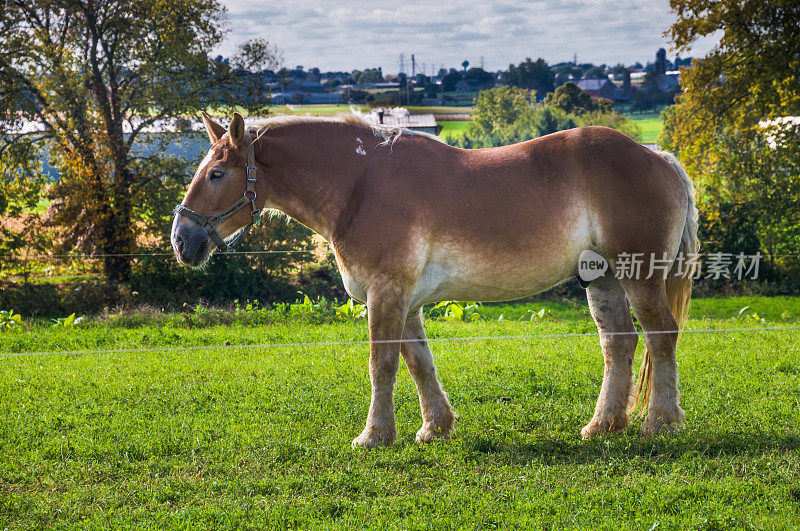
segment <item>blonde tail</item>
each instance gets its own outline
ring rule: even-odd
[[[687,262],[688,257],[697,253],[699,249],[697,234],[698,213],[695,203],[695,189],[691,179],[676,158],[668,152],[658,153],[666,159],[681,178],[686,188],[688,199],[688,205],[683,234],[679,249],[679,256],[684,258],[683,272],[679,270],[680,261],[676,260],[666,280],[666,289],[670,310],[677,323],[679,332],[682,328],[688,316],[694,272],[693,262]],[[643,359],[638,378],[630,402],[630,413],[639,410],[642,414],[646,411],[651,391],[651,356],[649,351],[645,348]]]

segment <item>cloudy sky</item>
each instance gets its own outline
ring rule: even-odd
[[[674,55],[663,33],[675,19],[666,0],[564,0],[542,1],[505,0],[500,2],[464,0],[459,1],[379,0],[286,0],[282,1],[222,0],[226,7],[229,32],[218,52],[230,56],[238,43],[251,38],[264,38],[275,44],[284,57],[286,66],[317,66],[324,70],[349,70],[382,66],[385,73],[397,73],[400,53],[405,54],[406,72],[410,72],[410,55],[415,54],[419,70],[425,62],[428,73],[433,68],[457,66],[466,58],[473,66],[480,66],[482,58],[486,69],[498,70],[529,57],[542,57],[551,63],[569,60],[576,54],[579,62],[616,64],[652,61],[656,50],[665,46],[671,59]],[[708,40],[695,45],[692,55],[703,55],[714,43]]]

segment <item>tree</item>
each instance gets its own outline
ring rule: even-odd
[[[593,101],[587,92],[583,90],[576,84],[571,82],[567,82],[546,97],[544,101],[545,105],[559,108],[567,113],[574,114],[580,114],[598,109],[598,105]]]
[[[473,79],[481,83],[481,88],[490,88],[494,85],[495,79],[495,75],[480,68],[473,67],[468,70],[464,75],[464,79]]]
[[[538,99],[542,99],[548,92],[552,92],[554,88],[554,74],[549,67],[546,61],[540,58],[533,62],[530,58],[526,58],[526,60],[517,66],[510,64],[508,70],[501,73],[500,83],[507,85],[535,91]]]
[[[13,133],[0,138],[0,162],[21,181],[35,179],[36,169],[29,163],[44,151],[61,176],[49,191],[53,202],[47,220],[58,228],[63,249],[104,254],[104,272],[109,280],[124,280],[130,275],[130,254],[136,249],[136,235],[155,219],[163,220],[186,181],[187,162],[174,157],[165,157],[160,146],[142,149],[155,135],[161,143],[167,136],[147,134],[148,128],[167,124],[184,134],[190,125],[181,118],[213,105],[244,103],[251,109],[261,108],[267,100],[263,89],[243,67],[261,68],[275,62],[268,44],[262,41],[244,47],[234,69],[223,61],[209,60],[209,52],[221,41],[223,8],[217,0],[142,0],[132,3],[122,0],[5,0],[0,15],[0,113]]]
[[[469,65],[470,64],[468,60],[464,60],[461,64],[462,68],[463,68],[464,72],[466,72]]]
[[[442,77],[441,82],[442,90],[446,92],[450,92],[454,90],[457,82],[463,80],[463,75],[455,69],[450,69],[452,70]]]
[[[678,18],[668,32],[675,43],[678,52],[687,51],[695,40],[720,32],[720,43],[691,68],[683,70],[681,81],[685,91],[698,94],[690,98],[691,104],[700,103],[708,109],[711,117],[722,119],[741,128],[750,129],[765,117],[792,116],[800,114],[800,85],[797,81],[797,73],[800,69],[800,41],[798,37],[800,14],[800,3],[789,0],[755,0],[715,2],[708,0],[672,0],[671,5]]]
[[[719,42],[707,55],[681,71],[681,83],[685,92],[664,115],[664,128],[659,140],[663,146],[677,153],[700,190],[701,228],[717,242],[734,242],[741,227],[732,217],[746,214],[750,227],[755,229],[762,249],[772,256],[777,252],[792,253],[800,252],[800,230],[796,214],[800,207],[800,143],[796,140],[798,131],[775,119],[800,114],[800,86],[797,82],[797,73],[800,69],[800,42],[797,38],[800,3],[785,0],[743,1],[672,0],[671,5],[678,18],[668,32],[680,52],[687,50],[696,39],[715,34],[721,35]],[[770,127],[766,125],[768,119],[774,119]]]
[[[532,104],[532,94],[528,91],[521,89],[504,86],[480,92],[475,101],[475,109],[473,113],[473,122],[469,125],[474,125],[475,132],[479,134],[488,134],[514,123]]]
[[[618,63],[612,67],[610,71],[612,75],[615,79],[621,79],[624,75],[627,69],[622,63]]]
[[[584,79],[603,79],[607,78],[607,75],[602,67],[597,66],[593,66],[585,71],[583,75]]]

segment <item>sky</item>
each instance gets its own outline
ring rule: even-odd
[[[575,53],[579,63],[629,64],[652,61],[658,48],[664,47],[670,60],[676,56],[663,33],[675,19],[666,0],[565,0],[543,1],[504,0],[499,2],[466,0],[456,1],[384,0],[290,0],[286,1],[222,0],[228,11],[226,17],[228,32],[217,53],[232,56],[238,44],[249,39],[263,38],[275,45],[284,58],[284,66],[318,67],[323,71],[346,71],[382,66],[384,73],[398,73],[400,53],[405,55],[405,72],[411,73],[411,55],[415,54],[418,72],[425,66],[429,75],[433,69],[459,67],[466,58],[472,66],[483,66],[488,70],[504,69],[525,59],[542,57],[551,64],[572,60]],[[702,56],[714,45],[713,38],[695,44],[689,55]]]

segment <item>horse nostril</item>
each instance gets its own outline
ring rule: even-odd
[[[175,239],[177,250],[181,254],[182,250],[184,242],[182,236],[178,235],[175,235]]]

